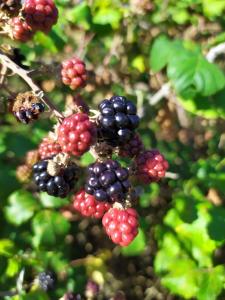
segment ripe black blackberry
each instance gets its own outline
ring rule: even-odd
[[[108,160],[104,162],[97,162],[93,164],[88,167],[88,176],[86,184],[85,189],[87,193],[95,196],[98,201],[105,201],[110,203],[117,201],[123,201],[126,197],[126,195],[129,190],[131,186],[129,180],[129,173],[126,168],[122,168],[118,162],[113,160]]]
[[[37,281],[38,285],[42,290],[47,291],[54,289],[55,284],[56,282],[56,278],[54,274],[51,272],[47,271],[45,272],[41,272],[38,276]]]
[[[60,158],[62,158],[64,154],[59,154],[51,158],[42,160],[33,166],[33,171],[34,175],[33,176],[34,180],[38,187],[40,191],[45,191],[50,195],[63,198],[67,196],[68,194],[73,188],[77,179],[77,171],[78,169],[75,163],[68,162],[64,163],[65,162],[60,162]]]
[[[98,134],[100,139],[102,138],[105,141],[114,146],[123,144],[127,142],[132,139],[135,130],[139,124],[139,118],[137,115],[137,110],[135,105],[124,97],[120,96],[113,96],[110,100],[106,99],[101,102],[99,106],[100,114],[98,120],[99,126],[99,130]]]

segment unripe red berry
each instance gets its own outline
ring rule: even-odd
[[[88,151],[91,145],[95,142],[96,136],[96,129],[94,123],[91,122],[87,114],[83,113],[78,113],[70,116],[64,119],[62,123],[58,129],[58,142],[61,147],[63,152],[72,154],[76,156],[80,156],[84,153]]]
[[[138,155],[135,161],[137,170],[136,174],[139,181],[145,184],[148,184],[152,182],[156,182],[158,181],[165,176],[166,170],[168,169],[169,165],[162,154],[157,150],[147,150]]]
[[[113,208],[106,212],[102,220],[102,223],[108,235],[112,240],[115,244],[118,244],[122,246],[127,246],[131,243],[138,233],[138,216],[136,210],[132,209],[133,208],[123,209]]]
[[[31,40],[34,34],[34,33],[31,28],[27,23],[27,22],[23,20],[19,17],[16,17],[12,19],[12,24],[11,22],[13,38],[16,40],[23,42],[27,42],[27,41]]]
[[[53,156],[61,152],[63,152],[62,151],[61,147],[57,141],[55,141],[48,137],[47,137],[43,139],[39,146],[39,149],[38,149],[41,160],[42,159],[48,158]]]
[[[58,12],[57,8],[52,0],[26,0],[24,6],[23,10],[23,14],[27,23],[34,31],[38,31],[39,30],[48,33],[51,29],[54,24],[56,24],[58,17]]]
[[[121,146],[120,145],[119,152],[119,156],[123,157],[127,157],[132,158],[136,156],[141,153],[144,149],[144,146],[140,137],[139,134],[136,133],[132,139],[125,144]]]
[[[85,63],[81,60],[75,57],[74,57],[62,63],[62,71],[61,69],[62,82],[66,85],[70,86],[70,88],[74,90],[78,88],[83,87],[85,86],[87,77]]]
[[[74,209],[78,211],[82,215],[86,217],[102,218],[102,217],[106,211],[108,211],[111,207],[110,203],[104,202],[100,202],[96,200],[94,196],[87,194],[84,189],[81,189],[80,191],[76,193],[73,197],[73,205]]]

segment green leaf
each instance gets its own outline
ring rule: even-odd
[[[133,241],[130,245],[126,247],[122,247],[121,249],[121,253],[125,256],[136,256],[140,255],[144,252],[146,245],[146,241],[145,234],[142,228],[139,228],[139,232],[135,239]]]
[[[165,36],[161,36],[156,39],[155,39],[150,52],[150,67],[152,71],[157,72],[164,68],[167,65],[172,48],[172,42]]]
[[[32,194],[24,190],[18,190],[9,196],[9,204],[5,209],[5,214],[8,221],[13,224],[17,226],[22,224],[26,222],[31,218],[38,207],[39,206],[36,199],[34,198]]]
[[[111,8],[109,7],[105,8],[103,7],[96,12],[94,16],[93,21],[96,24],[105,25],[109,24],[115,29],[119,27],[120,21],[122,17],[122,15],[118,8]]]
[[[6,275],[10,277],[14,277],[17,273],[18,275],[19,269],[20,271],[21,264],[18,258],[16,257],[14,257],[8,260],[8,264],[6,272]]]
[[[21,295],[20,298],[20,300],[49,300],[49,298],[47,294],[44,292],[39,290],[37,291],[32,291],[25,295]]]
[[[47,246],[52,246],[57,245],[60,241],[60,239],[64,239],[65,235],[66,235],[70,228],[70,225],[68,221],[58,212],[51,211],[47,210],[44,210],[35,215],[35,216],[32,221],[32,226],[34,233],[33,242],[35,247],[39,247],[40,245]]]
[[[0,255],[7,256],[13,256],[11,255],[15,254],[15,246],[13,242],[14,241],[12,241],[8,239],[1,239],[0,242]]]
[[[208,119],[212,119],[221,118],[225,119],[225,104],[224,100],[225,94],[225,89],[223,89],[223,90],[214,95],[210,97],[203,97],[199,95],[197,95],[194,97],[189,99],[185,99],[180,97],[178,99],[186,110],[196,115],[201,116]]]
[[[90,8],[85,2],[83,2],[77,5],[75,7],[69,11],[67,15],[68,20],[75,24],[79,24],[79,26],[83,26],[86,30],[90,29],[91,25],[92,19]]]
[[[41,32],[37,32],[35,35],[34,39],[36,43],[41,45],[43,47],[47,49],[51,52],[55,54],[58,52],[57,48],[53,40],[53,39]]]
[[[209,17],[213,17],[222,15],[222,14],[225,9],[225,2],[222,0],[204,0],[202,1],[204,14]]]
[[[68,199],[64,199],[48,195],[48,194],[43,192],[39,194],[40,200],[40,201],[44,207],[49,208],[59,208],[68,204],[69,203]]]
[[[225,281],[225,270],[224,266],[216,266],[215,268],[207,270],[204,271],[206,272],[202,272],[200,281],[199,290],[197,294],[197,299],[200,300],[214,300],[218,299],[217,297],[221,292],[223,289]]]
[[[185,49],[183,52],[177,53],[170,57],[167,72],[169,77],[178,93],[184,98],[191,98],[199,94],[203,96],[209,96],[214,94],[225,87],[225,77],[221,70],[215,65],[208,62],[201,54],[194,51],[189,51]]]

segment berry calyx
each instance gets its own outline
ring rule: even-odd
[[[111,239],[114,243],[123,246],[127,246],[131,243],[138,233],[138,216],[136,210],[132,209],[133,208],[123,209],[113,208],[106,212],[102,220],[102,223],[105,229],[107,234]]]
[[[135,129],[139,126],[139,118],[137,115],[137,110],[135,105],[130,101],[126,98],[121,96],[113,96],[110,100],[106,99],[101,102],[99,106],[100,114],[98,119],[99,127],[98,135],[99,133],[99,139],[102,139],[110,144],[114,146],[126,143],[131,140],[134,134]]]
[[[139,135],[139,134],[136,133],[132,139],[125,144],[119,147],[119,156],[123,157],[127,157],[132,158],[140,154],[144,150],[144,146],[142,141]]]
[[[37,282],[40,288],[45,291],[48,291],[53,289],[55,285],[56,280],[55,276],[52,272],[46,271],[48,272],[42,272],[38,275]]]
[[[55,141],[49,137],[45,137],[40,144],[38,150],[39,154],[41,159],[45,159],[53,156],[61,152],[63,152],[62,151],[61,147],[57,141]]]
[[[68,161],[64,163],[60,161],[63,156],[64,159],[64,155],[59,154],[50,159],[45,159],[40,161],[33,166],[33,174],[34,172],[33,179],[37,186],[40,191],[46,192],[50,195],[58,197],[65,198],[68,194],[73,188],[77,179],[77,168],[76,164]]]
[[[81,87],[84,87],[86,84],[87,77],[85,63],[81,60],[76,57],[74,57],[72,58],[67,60],[62,63],[62,71],[61,69],[62,82],[66,85],[70,86],[70,88],[74,90]]]
[[[117,201],[122,201],[126,198],[126,194],[127,194],[131,186],[129,180],[129,173],[126,168],[122,168],[118,162],[110,159],[103,162],[97,162],[93,164],[88,167],[88,177],[86,182],[85,189],[87,193],[93,195],[99,201],[105,201],[111,203]]]
[[[102,218],[105,212],[109,210],[111,206],[109,203],[97,201],[94,196],[87,194],[84,189],[82,189],[74,195],[72,201],[73,208],[78,211],[82,215],[86,217]]]
[[[61,147],[63,152],[72,154],[76,156],[80,156],[89,150],[91,145],[95,142],[96,136],[96,129],[94,123],[91,122],[87,114],[83,113],[78,113],[70,116],[64,119],[62,123],[58,129],[58,140],[57,140]]]
[[[23,9],[23,15],[25,19],[27,24],[31,27],[33,31],[37,31],[39,30],[44,32],[47,33],[51,30],[52,26],[57,23],[58,16],[58,12],[57,8],[52,0],[26,0]]]
[[[169,165],[167,161],[161,153],[157,150],[146,150],[137,156],[135,160],[136,166],[137,171],[136,172],[137,179],[142,183],[144,184],[148,184],[152,182],[156,182],[158,181],[165,176],[166,170],[168,169]]]
[[[22,42],[26,42],[32,39],[34,34],[34,32],[31,27],[27,24],[27,22],[23,20],[19,17],[15,17],[14,19],[13,17],[11,24],[12,30],[12,34],[14,39]]]

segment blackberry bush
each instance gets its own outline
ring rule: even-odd
[[[99,105],[100,115],[98,119],[99,125],[99,137],[111,144],[114,145],[124,144],[128,142],[133,138],[135,129],[139,126],[139,118],[137,115],[137,110],[135,105],[130,101],[126,98],[121,96],[113,96],[112,98],[103,100]]]

